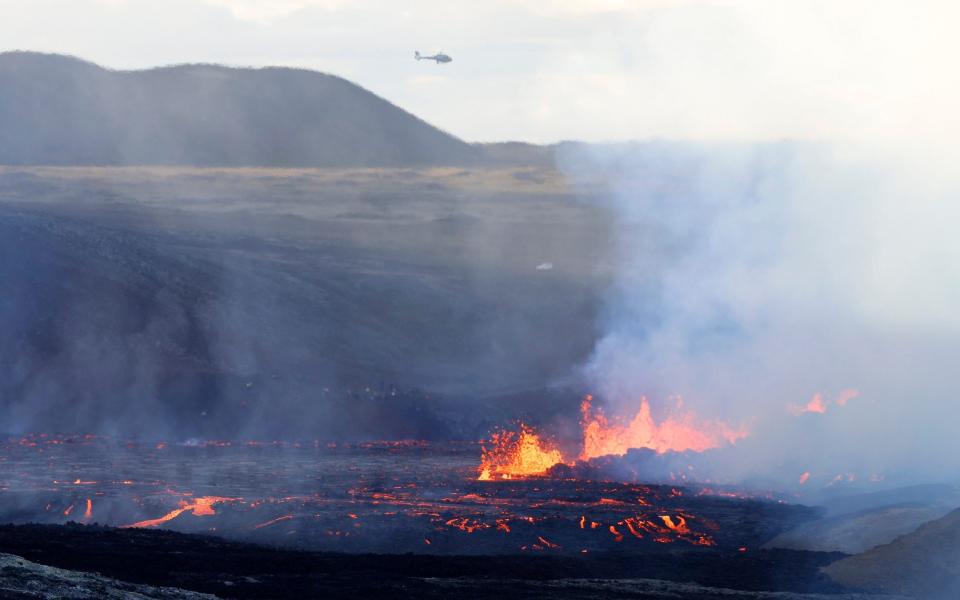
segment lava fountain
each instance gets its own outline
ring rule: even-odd
[[[631,418],[607,418],[601,410],[593,407],[593,396],[587,395],[581,403],[581,450],[577,460],[585,461],[603,456],[624,455],[631,449],[649,449],[659,453],[692,451],[701,452],[733,444],[750,434],[744,426],[736,428],[723,421],[701,419],[692,411],[685,408],[681,397],[674,398],[674,409],[660,423],[654,419],[649,401],[641,397],[639,409]],[[478,480],[506,479],[544,475],[556,464],[576,462],[566,458],[557,447],[527,425],[521,423],[518,431],[503,431],[492,434],[490,441],[484,444]]]

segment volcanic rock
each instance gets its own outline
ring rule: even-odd
[[[192,592],[175,588],[132,584],[94,574],[56,568],[42,565],[8,554],[0,554],[0,597],[15,600],[27,599],[86,600],[116,599],[121,600],[207,600],[217,598],[212,595]]]
[[[545,581],[529,581],[497,580],[485,582],[460,579],[436,579],[431,581],[437,588],[449,590],[451,596],[465,594],[475,595],[486,587],[493,598],[494,588],[509,589],[512,598],[542,598],[546,597],[585,600],[629,599],[646,600],[674,600],[682,598],[689,600],[907,600],[897,596],[852,593],[830,595],[783,592],[754,592],[708,587],[693,584],[647,579],[617,579],[611,580],[589,579],[568,579]]]

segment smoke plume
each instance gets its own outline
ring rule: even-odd
[[[568,147],[559,162],[571,178],[584,187],[606,182],[605,200],[618,217],[619,274],[607,297],[602,336],[583,372],[613,414],[632,415],[646,396],[662,418],[670,413],[674,395],[702,416],[744,425],[752,431],[717,472],[727,478],[761,477],[796,481],[800,476],[827,484],[834,478],[956,479],[960,446],[952,425],[958,416],[954,398],[960,379],[953,365],[960,346],[955,306],[960,294],[960,250],[947,223],[955,216],[956,183],[916,155],[895,156],[864,145],[783,143],[759,144],[652,143],[597,147]]]

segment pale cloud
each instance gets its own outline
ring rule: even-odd
[[[356,3],[346,0],[202,0],[209,5],[226,8],[236,19],[264,23],[287,17],[307,8],[318,8],[329,11],[337,10]]]
[[[560,16],[571,16],[610,13],[622,13],[627,14],[648,11],[667,6],[685,3],[689,0],[540,0],[538,1],[520,2],[510,1],[500,2],[505,8],[522,6],[527,10],[536,14]]]
[[[416,86],[427,86],[445,83],[449,80],[447,77],[440,75],[418,75],[407,79],[408,84]]]

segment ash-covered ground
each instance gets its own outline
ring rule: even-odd
[[[613,275],[609,214],[580,192],[573,192],[559,172],[544,168],[326,169],[69,168],[7,168],[0,169],[0,276],[5,288],[0,314],[0,419],[6,432],[64,431],[166,439],[478,439],[493,426],[526,411],[547,418],[576,404],[544,401],[543,389],[562,382],[592,352],[602,297]]]
[[[842,585],[819,570],[866,547],[849,540],[883,545],[960,504],[955,488],[880,489],[878,497],[830,497],[830,515],[799,504],[802,499],[740,485],[728,488],[668,478],[715,458],[761,454],[750,441],[698,457],[642,451],[553,469],[548,477],[478,482],[479,438],[518,418],[567,440],[578,440],[579,371],[594,349],[620,256],[611,239],[611,213],[582,184],[574,191],[556,171],[540,168],[225,170],[177,168],[0,168],[0,276],[6,286],[0,309],[0,420],[0,523],[0,550],[53,567],[91,571],[142,586],[171,586],[228,597],[376,596],[501,597],[505,588],[520,597],[761,598],[768,593],[849,592],[852,588],[913,593],[924,585],[883,586],[863,573],[889,573],[885,550],[842,564]],[[14,584],[42,576],[60,584],[83,577],[7,560]],[[780,474],[795,481],[806,466],[792,463]],[[121,588],[125,585],[85,578],[83,585]],[[862,522],[871,531],[848,533]]]
[[[212,593],[225,598],[300,598],[307,597],[368,598],[395,597],[448,598],[453,594],[463,598],[541,598],[546,594],[560,598],[626,598],[658,600],[681,597],[696,600],[813,600],[827,597],[836,600],[863,600],[895,597],[847,592],[818,573],[818,567],[836,559],[838,555],[789,551],[763,552],[751,555],[722,553],[677,553],[648,556],[605,553],[582,557],[545,556],[441,556],[314,553],[279,549],[226,541],[219,538],[162,531],[120,530],[74,524],[66,526],[0,526],[0,552],[9,552],[64,569],[91,571],[143,585],[174,585],[181,589]]]
[[[126,442],[86,436],[36,435],[9,439],[0,444],[2,463],[0,521],[15,523],[97,523],[114,527],[161,528],[190,533],[209,533],[233,539],[324,551],[474,555],[527,553],[534,554],[583,555],[596,552],[647,554],[705,550],[733,553],[753,552],[769,539],[817,516],[817,511],[774,498],[695,487],[536,477],[518,480],[477,481],[478,444],[464,443],[386,442],[361,444],[195,442],[180,444]]]
[[[137,442],[100,437],[39,434],[6,438],[0,445],[0,522],[0,551],[38,564],[3,557],[0,588],[12,593],[70,588],[77,599],[138,594],[145,598],[177,598],[200,592],[229,598],[380,597],[384,594],[424,597],[494,598],[506,592],[517,597],[601,598],[722,598],[804,600],[817,593],[850,600],[881,597],[857,592],[860,588],[905,594],[938,587],[898,576],[893,585],[878,586],[842,561],[850,554],[819,549],[785,549],[770,541],[821,520],[824,510],[790,503],[770,494],[692,485],[663,485],[549,477],[478,481],[479,444],[417,441],[363,443],[190,441],[185,443]],[[837,582],[821,570],[836,563],[846,569]]]
[[[492,598],[507,588],[520,597],[541,597],[545,592],[566,598],[622,597],[627,598],[721,598],[726,587],[744,590],[740,598],[761,598],[766,591],[839,593],[846,590],[817,571],[845,555],[841,553],[760,548],[769,539],[817,516],[820,511],[766,496],[692,487],[537,477],[519,480],[477,481],[480,444],[424,441],[355,443],[190,441],[178,443],[125,441],[89,435],[34,434],[6,438],[0,445],[0,522],[0,550],[51,567],[103,574],[107,580],[16,563],[2,573],[11,591],[27,579],[46,582],[47,590],[70,585],[121,594],[159,585],[236,598],[373,597],[385,594],[441,598],[453,593],[470,598]],[[147,597],[187,597],[186,592],[176,591]]]

